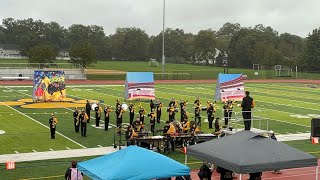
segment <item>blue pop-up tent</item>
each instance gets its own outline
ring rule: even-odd
[[[189,175],[190,168],[176,161],[161,154],[136,146],[130,146],[126,148],[113,153],[102,156],[97,158],[82,162],[78,163],[78,169],[83,173],[91,178],[95,180],[133,180],[150,179],[154,179],[172,177],[178,176]]]

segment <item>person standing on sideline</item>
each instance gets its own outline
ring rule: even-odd
[[[254,108],[255,104],[252,97],[249,96],[250,92],[248,91],[245,92],[246,96],[247,97],[244,97],[241,105],[242,109],[242,114],[244,122],[245,128],[245,130],[249,130],[250,132],[251,126],[251,109]]]
[[[83,180],[83,174],[78,170],[76,166],[77,166],[77,162],[76,161],[72,161],[71,166],[72,167],[69,167],[66,171],[65,176],[65,180]]]
[[[91,122],[90,121],[90,112],[92,108],[90,104],[90,102],[88,99],[85,107],[86,111],[86,113],[87,115],[89,119],[88,119],[87,123]]]
[[[79,111],[77,107],[76,107],[73,114],[74,122],[75,132],[78,133],[79,133],[79,127],[80,123],[79,125],[78,120]]]
[[[58,121],[56,117],[55,117],[53,113],[52,112],[51,117],[49,120],[50,130],[51,135],[51,139],[55,139],[56,123],[57,125]]]
[[[106,106],[104,111],[105,117],[105,131],[108,131],[109,122],[110,118],[110,112],[112,112],[111,108],[108,106]]]
[[[268,134],[269,134],[269,138],[273,139],[273,140],[277,141],[277,139],[274,132],[271,130],[270,130]],[[282,174],[282,173],[278,168],[276,171],[275,169],[273,173],[276,174]]]

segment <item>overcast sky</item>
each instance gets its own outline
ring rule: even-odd
[[[272,27],[280,33],[288,32],[294,34],[305,37],[314,29],[320,27],[320,0],[217,0],[166,0],[166,27],[176,28],[180,28],[187,32],[196,33],[201,29],[206,29],[211,28],[217,31],[225,22],[240,23],[242,27],[247,27],[259,24]],[[11,17],[18,19],[23,19],[28,18],[39,19],[45,22],[55,21],[61,25],[67,27],[73,24],[96,25],[102,25],[107,35],[114,33],[117,27],[130,27],[134,26],[143,29],[150,35],[155,35],[162,31],[162,22],[163,0],[0,0],[0,19]]]

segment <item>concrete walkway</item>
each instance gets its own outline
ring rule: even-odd
[[[0,155],[0,163],[4,163],[10,161],[18,162],[31,161],[44,160],[53,159],[70,158],[74,157],[95,156],[108,154],[118,150],[118,148],[108,147],[100,147],[98,148],[88,148],[84,149],[64,150],[55,151],[37,152],[28,153],[8,154]]]

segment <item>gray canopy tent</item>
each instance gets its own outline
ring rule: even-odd
[[[242,174],[261,172],[280,169],[286,169],[295,168],[316,166],[316,179],[318,180],[318,159],[315,157],[283,143],[255,133],[250,131],[241,131],[233,135],[222,137],[223,138],[216,139],[199,144],[187,147],[187,154],[198,158],[204,161],[207,161],[216,165],[237,173]]]

